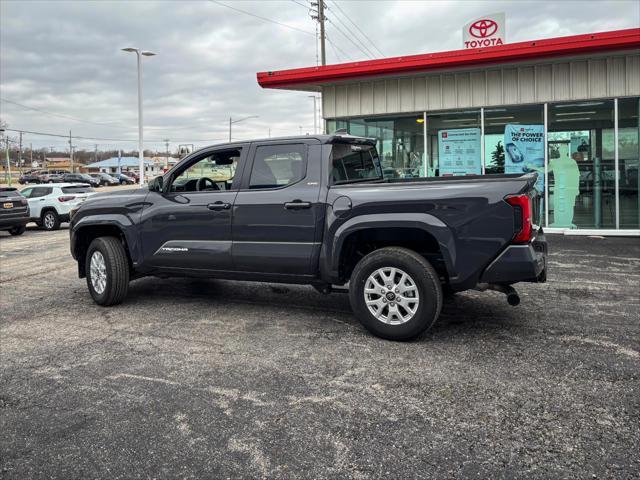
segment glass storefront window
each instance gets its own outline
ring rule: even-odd
[[[489,107],[484,109],[485,153],[485,174],[500,174],[505,173],[505,144],[505,130],[505,125],[536,125],[543,131],[544,120],[543,105],[528,105],[524,106],[508,106],[499,108]],[[545,172],[537,166],[536,166],[542,176]],[[544,148],[540,151],[544,154]],[[543,167],[543,157],[541,166]]]
[[[542,197],[547,189],[548,206],[541,205],[541,215],[548,209],[548,223],[542,217],[538,222],[555,228],[586,229],[615,229],[618,221],[621,229],[640,229],[640,121],[640,97],[618,99],[618,128],[616,141],[614,100],[590,100],[547,104],[547,167],[548,185],[544,185],[544,105],[484,107],[484,126],[480,109],[426,113],[426,137],[422,113],[409,115],[351,119],[327,120],[327,130],[345,129],[349,134],[376,138],[384,175],[388,178],[412,178],[455,175],[480,174],[483,166],[485,174],[539,172],[539,181],[536,187]],[[618,153],[618,169],[616,173],[616,149]],[[616,177],[620,187],[616,191]]]
[[[482,166],[481,147],[480,109],[431,114],[427,114],[427,131],[429,147],[429,156],[431,160],[428,166],[428,176],[464,175],[469,174],[480,174]]]
[[[640,151],[639,147],[640,129],[640,98],[624,98],[618,100],[618,115],[619,181],[620,228],[640,228],[640,200],[638,194],[640,187],[640,179],[639,175],[640,165]]]
[[[377,148],[380,158],[385,178],[416,178],[424,176],[424,150],[423,115],[419,114],[405,117],[383,118],[360,118],[344,120],[331,120],[327,122],[327,129],[329,133],[339,129],[346,129],[350,135],[363,136],[377,139]]]
[[[548,117],[548,165],[549,187],[549,226],[561,228],[615,228],[615,176],[614,149],[606,132],[614,127],[613,100],[549,104]]]

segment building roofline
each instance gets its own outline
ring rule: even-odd
[[[389,75],[404,75],[446,68],[470,67],[530,60],[640,48],[640,28],[627,29],[514,43],[491,47],[475,48],[346,63],[257,73],[257,81],[262,88],[300,89],[305,90],[310,87],[339,81],[363,79]]]

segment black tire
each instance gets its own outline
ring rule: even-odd
[[[9,229],[9,233],[13,236],[18,236],[23,234],[26,230],[26,226],[24,225],[18,225],[20,226],[11,227],[13,228]]]
[[[90,293],[94,301],[99,305],[108,306],[117,304],[122,302],[127,295],[130,276],[129,266],[125,249],[120,240],[115,237],[100,237],[93,240],[88,248],[85,261],[86,277],[87,285]],[[97,291],[94,287],[93,282],[93,275],[91,267],[91,262],[94,252],[100,252],[105,264],[106,283],[102,292]]]
[[[368,331],[379,337],[391,340],[401,341],[410,340],[420,335],[431,327],[437,319],[441,311],[443,299],[441,283],[437,274],[429,262],[414,251],[399,247],[387,247],[375,251],[362,258],[353,271],[350,281],[350,288],[349,295],[352,308],[357,318]],[[388,267],[400,269],[412,278],[420,298],[417,309],[412,317],[404,323],[393,325],[378,319],[368,308],[365,301],[365,286],[368,279],[377,269]]]
[[[47,210],[42,213],[40,221],[42,226],[45,230],[50,231],[58,230],[60,227],[60,218],[55,210]]]

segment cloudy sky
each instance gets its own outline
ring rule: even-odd
[[[159,55],[144,60],[145,147],[164,150],[162,139],[169,138],[173,147],[179,143],[209,144],[224,141],[228,135],[228,117],[259,116],[234,125],[234,139],[266,137],[271,127],[272,136],[311,131],[313,127],[313,102],[307,93],[260,89],[255,72],[316,65],[315,22],[309,17],[307,0],[135,1],[34,1],[0,0],[0,119],[15,129],[64,134],[103,138],[109,140],[76,140],[78,147],[91,149],[134,148],[137,136],[137,100],[135,54],[120,51],[121,47],[133,46],[153,51]],[[507,19],[507,38],[510,42],[636,27],[640,25],[640,2],[635,0],[525,1],[355,1],[327,0],[328,63],[393,56],[461,49],[461,27],[468,21],[486,14],[505,11]],[[25,134],[24,142],[35,147],[66,146],[64,139]],[[349,20],[354,21],[375,46],[353,27]],[[363,49],[353,37],[359,38],[370,50]]]

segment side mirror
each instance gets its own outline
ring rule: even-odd
[[[149,184],[149,190],[161,193],[163,192],[163,178],[162,176],[158,176],[153,179]]]

